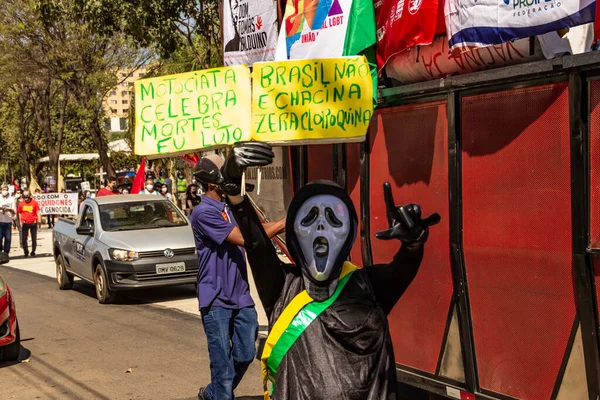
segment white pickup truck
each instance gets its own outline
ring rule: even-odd
[[[103,304],[113,302],[118,291],[149,287],[197,283],[198,263],[193,235],[189,221],[173,203],[161,196],[143,195],[116,195],[88,199],[81,204],[79,214],[76,221],[60,218],[56,224],[53,233],[53,246],[58,286],[63,290],[72,288],[74,275],[95,285],[98,301]]]

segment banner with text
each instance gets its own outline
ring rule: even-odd
[[[544,59],[542,51],[538,43],[535,43],[534,52],[530,53],[532,46],[529,38],[518,40],[481,48],[475,48],[469,51],[453,53],[449,51],[447,37],[443,36],[435,39],[432,45],[409,49],[391,58],[384,67],[388,77],[395,79],[404,84],[443,78],[456,75],[464,74]]]
[[[373,113],[373,86],[369,66],[365,57],[346,57],[331,59],[282,61],[255,64],[253,74],[252,139],[274,143],[288,143],[292,141],[301,141],[306,143],[319,142],[359,141],[364,139]]]
[[[343,55],[344,48],[350,13],[352,6],[352,0],[310,0],[288,0],[285,9],[285,13],[278,40],[276,55],[276,60],[338,57]]]
[[[542,34],[564,28],[594,22],[596,1],[590,0],[567,1],[563,0],[446,0],[445,9],[446,26],[451,49],[458,51],[469,48],[493,45]]]
[[[78,193],[45,193],[43,194],[35,194],[31,196],[38,202],[42,215],[78,215]]]
[[[250,139],[251,99],[250,73],[247,66],[231,66],[152,78],[135,81],[135,153],[139,155],[158,155],[188,152],[199,149],[225,145]]]
[[[223,12],[223,31],[224,61],[225,65],[235,65],[246,64],[250,66],[255,62],[274,60],[277,41],[277,20],[276,3],[272,0],[225,0]]]

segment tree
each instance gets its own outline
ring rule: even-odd
[[[147,48],[152,47],[157,49],[162,58],[167,59],[186,46],[193,53],[201,68],[208,68],[217,64],[213,64],[214,59],[222,60],[220,41],[219,6],[219,0],[111,0],[97,1],[77,0],[81,18],[89,23],[91,28],[97,33],[109,37],[119,33],[124,33],[139,45]]]

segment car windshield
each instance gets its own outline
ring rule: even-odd
[[[188,225],[186,219],[176,207],[171,202],[166,200],[162,201],[149,201],[129,202],[99,205],[101,223],[102,227],[105,231],[117,231],[182,226]]]

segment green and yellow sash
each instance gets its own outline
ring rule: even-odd
[[[323,302],[317,302],[312,299],[305,290],[295,296],[292,300],[285,308],[273,326],[267,338],[261,358],[261,362],[264,396],[264,400],[269,400],[274,387],[276,374],[279,366],[284,356],[299,337],[312,322],[326,309],[335,301],[353,273],[358,267],[346,261],[343,265],[338,284],[332,296]],[[268,384],[269,380],[273,385],[269,391]]]

